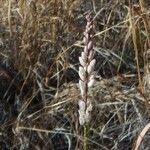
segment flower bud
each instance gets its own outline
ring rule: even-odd
[[[88,58],[90,62],[93,58],[94,52],[92,51],[90,51],[88,57]]]
[[[85,119],[84,115],[79,115],[79,123],[80,125],[84,125],[85,123]],[[79,112],[79,114],[80,114],[80,113]]]
[[[89,52],[93,47],[93,42],[91,40],[88,44],[88,47],[87,45]]]
[[[81,111],[85,111],[85,102],[83,100],[79,100],[78,103],[80,112]]]
[[[91,74],[93,72],[96,61],[97,60],[93,59],[88,66],[87,70],[88,74]]]
[[[82,81],[84,81],[85,77],[85,69],[84,71],[83,67],[80,66],[79,69],[79,76]]]
[[[89,88],[92,87],[95,81],[96,80],[92,79],[88,82],[88,86]]]
[[[79,57],[79,61],[82,66],[84,67],[86,64],[83,60],[82,57]]]
[[[87,56],[84,51],[83,53],[82,51],[81,56],[82,59],[85,63],[87,59]]]

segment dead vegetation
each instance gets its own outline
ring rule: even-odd
[[[149,60],[150,38],[150,12],[149,8],[150,4],[148,0],[144,1],[128,0],[114,0],[112,1],[102,0],[22,0],[0,0],[0,7],[0,81],[1,85],[0,92],[0,149],[20,149],[65,150],[82,149],[83,143],[83,137],[78,122],[78,110],[77,101],[81,98],[79,92],[77,83],[79,79],[78,75],[79,57],[83,48],[83,33],[86,22],[84,17],[86,12],[90,10],[94,19],[94,43],[95,57],[97,62],[95,70],[96,77],[96,81],[91,93],[91,97],[93,101],[94,109],[92,113],[92,119],[89,128],[88,148],[97,150],[101,149],[108,150],[130,150],[135,146],[137,137],[142,129],[149,121],[150,114],[149,101]],[[150,148],[149,138],[149,133],[147,133],[140,144],[140,149],[145,150]]]

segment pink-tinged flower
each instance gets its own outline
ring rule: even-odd
[[[87,22],[83,40],[85,46],[83,52],[81,53],[81,57],[79,57],[80,66],[79,69],[79,75],[80,79],[79,82],[79,86],[81,93],[82,100],[79,100],[78,102],[79,108],[78,113],[79,111],[79,121],[80,125],[84,125],[85,123],[89,123],[91,117],[92,105],[91,101],[89,100],[88,99],[88,94],[89,88],[91,88],[93,86],[94,82],[94,78],[93,71],[94,73],[94,68],[96,61],[97,60],[93,59],[94,54],[93,47],[93,22],[91,17],[89,13],[86,17]]]

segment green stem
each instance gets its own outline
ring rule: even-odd
[[[87,125],[85,123],[84,128],[84,138],[83,143],[84,141],[83,145],[84,143],[84,150],[87,150]]]

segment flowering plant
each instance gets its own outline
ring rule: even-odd
[[[85,46],[83,52],[81,53],[81,57],[79,57],[80,66],[79,69],[79,75],[80,79],[79,82],[79,86],[81,93],[81,95],[82,99],[78,101],[79,108],[78,113],[79,111],[79,121],[80,125],[85,125],[83,124],[89,123],[90,119],[90,115],[92,110],[92,104],[88,97],[89,88],[90,88],[93,86],[94,82],[94,77],[93,73],[96,60],[94,59],[93,58],[94,54],[93,47],[93,22],[92,18],[90,14],[87,14],[86,17],[87,22],[83,40]]]

